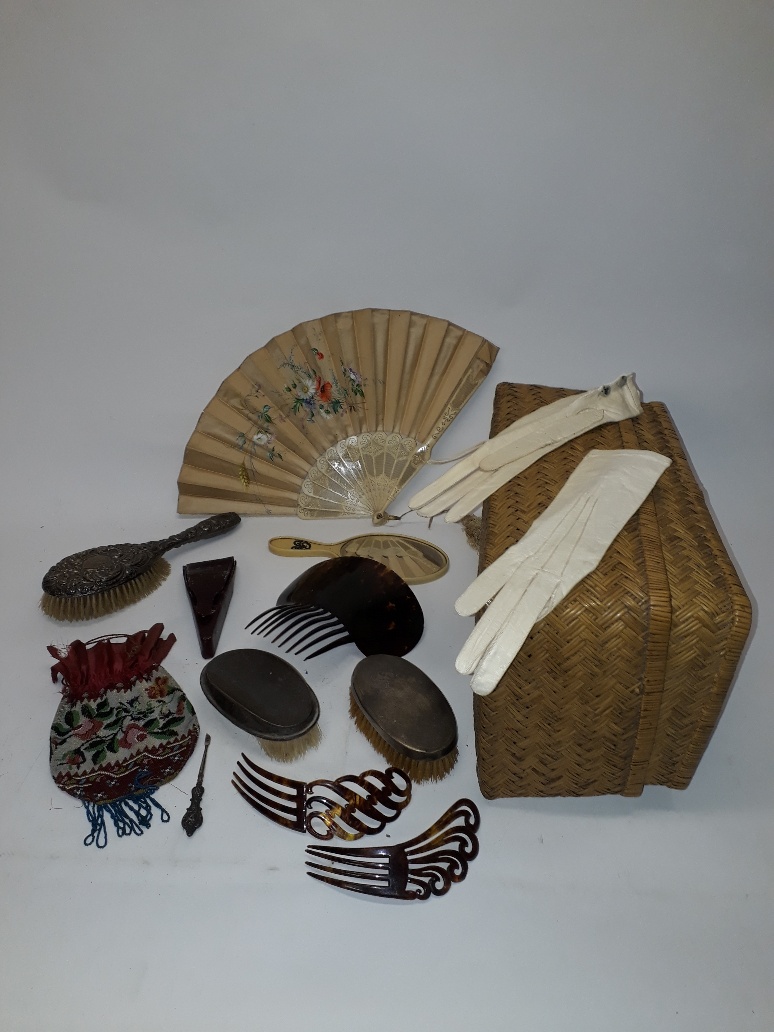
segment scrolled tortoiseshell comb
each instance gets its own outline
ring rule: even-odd
[[[338,888],[369,895],[406,900],[425,900],[431,895],[445,895],[452,886],[466,878],[469,864],[478,855],[479,845],[476,833],[480,825],[480,814],[475,804],[469,799],[459,799],[424,833],[402,844],[378,847],[359,847],[347,849],[334,846],[308,846],[305,853],[324,862],[306,861],[309,876]]]
[[[243,753],[232,776],[232,784],[248,803],[261,814],[281,826],[325,840],[336,837],[350,842],[369,834],[377,834],[398,817],[411,799],[411,780],[403,771],[392,767],[384,771],[368,770],[358,775],[346,775],[334,780],[319,779],[308,783],[282,777],[255,764]]]

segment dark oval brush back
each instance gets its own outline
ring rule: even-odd
[[[298,670],[285,660],[267,652],[255,649],[238,649],[223,653],[206,664],[200,676],[201,687],[207,699],[232,723],[254,735],[272,741],[286,741],[299,737],[315,726],[319,718],[319,703],[315,694]]]
[[[385,742],[399,753],[415,760],[435,760],[448,755],[456,748],[458,735],[457,721],[450,703],[432,679],[412,663],[399,657],[388,655],[372,655],[360,661],[354,669],[351,681],[352,696],[370,725]]]
[[[360,651],[367,656],[379,653],[403,656],[416,646],[423,634],[424,618],[419,601],[403,579],[384,565],[370,558],[353,556],[326,560],[311,567],[289,585],[278,598],[277,605],[314,605],[326,610],[339,619]]]

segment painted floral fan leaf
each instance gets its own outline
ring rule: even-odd
[[[278,336],[253,353],[226,379],[204,410],[187,445],[178,481],[178,512],[192,514],[231,511],[255,515],[296,515],[306,518],[369,517],[379,523],[390,502],[429,457],[433,446],[488,373],[499,349],[485,339],[447,321],[407,311],[363,309],[305,322]]]

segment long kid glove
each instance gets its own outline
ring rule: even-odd
[[[457,601],[455,609],[462,615],[473,615],[490,601],[489,606],[460,651],[455,664],[459,672],[473,674],[472,689],[483,696],[494,689],[521,648],[534,624],[548,614],[580,580],[595,568],[620,530],[643,502],[671,460],[654,452],[631,450],[592,450],[584,457],[548,508],[538,517],[522,538],[476,578]]]
[[[633,373],[609,384],[555,401],[516,421],[462,459],[433,483],[409,498],[409,507],[423,516],[431,517],[446,511],[446,522],[456,522],[476,509],[489,495],[544,455],[595,426],[636,416],[643,410]]]

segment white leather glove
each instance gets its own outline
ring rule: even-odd
[[[597,425],[636,416],[643,410],[633,373],[609,384],[555,401],[518,420],[460,460],[432,484],[413,495],[408,502],[410,508],[425,517],[432,517],[446,511],[446,522],[456,522],[473,511],[491,494],[542,456]]]
[[[671,460],[654,452],[633,450],[592,450],[584,457],[548,508],[536,519],[523,537],[477,577],[458,599],[455,608],[462,615],[472,615],[490,603],[457,657],[456,667],[459,672],[473,674],[472,689],[483,696],[494,689],[521,648],[534,624],[548,614],[582,578],[595,569],[615,537],[643,502]]]

